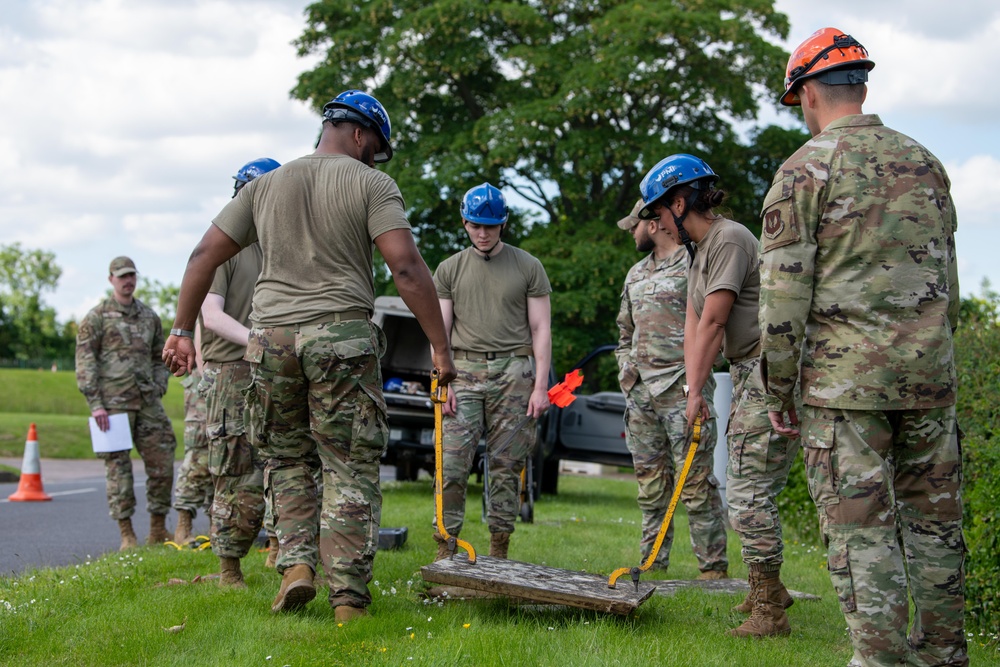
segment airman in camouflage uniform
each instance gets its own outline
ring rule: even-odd
[[[322,558],[335,619],[344,622],[366,614],[372,599],[368,588],[377,547],[381,505],[379,461],[389,439],[378,356],[385,350],[384,334],[369,320],[374,308],[373,244],[385,259],[400,294],[424,330],[434,350],[433,361],[445,386],[454,378],[455,372],[430,273],[414,243],[401,195],[393,179],[373,166],[391,158],[389,117],[377,100],[359,90],[344,91],[325,107],[321,138],[315,152],[255,178],[221,211],[193,253],[181,285],[177,317],[163,356],[172,372],[183,373],[193,362],[194,348],[188,334],[218,266],[258,240],[264,260],[254,291],[250,333],[245,358],[252,366],[247,401],[249,439],[266,461],[265,482],[272,489],[280,549],[278,568],[283,578],[271,612],[301,609],[315,597],[317,557]],[[323,488],[321,505],[313,472],[322,468]]]
[[[618,227],[631,233],[640,252],[652,252],[630,269],[625,281],[617,322],[620,334],[617,352],[620,385],[626,397],[626,443],[632,454],[639,489],[638,498],[643,518],[640,546],[643,562],[649,557],[663,521],[677,480],[688,453],[683,342],[687,297],[687,251],[655,224],[635,217],[642,204],[640,199],[630,214],[618,222]],[[699,444],[680,497],[688,513],[691,543],[700,569],[699,579],[727,578],[726,524],[717,481],[713,473],[716,425],[713,397],[716,384],[711,375],[702,392],[713,418],[703,423]],[[667,570],[674,533],[671,523],[653,567]]]
[[[767,417],[759,371],[758,274],[758,241],[745,226],[714,213],[713,207],[723,204],[725,192],[713,186],[718,178],[704,160],[693,155],[677,154],[665,158],[648,172],[640,185],[645,205],[637,214],[642,219],[659,219],[659,225],[687,247],[692,259],[688,274],[688,293],[684,340],[685,366],[689,388],[685,413],[689,427],[700,414],[703,421],[712,418],[703,391],[720,350],[729,362],[733,394],[727,433],[728,454],[726,491],[730,523],[740,538],[743,560],[748,569],[749,595],[734,610],[752,615],[728,634],[739,637],[787,636],[792,630],[785,610],[793,601],[780,577],[783,555],[782,532],[776,497],[786,486],[788,472],[798,450],[798,439],[774,432]]]
[[[763,372],[774,427],[794,432],[797,421],[790,397],[799,382],[804,404],[800,423],[811,494],[818,508],[830,574],[847,622],[854,651],[852,665],[968,665],[963,619],[964,551],[960,487],[962,470],[956,421],[956,381],[952,337],[960,308],[954,236],[957,220],[948,178],[940,162],[915,140],[884,126],[878,116],[862,114],[867,72],[874,66],[863,46],[840,31],[829,27],[810,36],[791,58],[783,104],[800,105],[812,137],[777,171],[763,208],[761,312]],[[909,626],[909,600],[916,613]]]
[[[253,291],[262,267],[262,252],[258,242],[244,249],[217,269],[202,306],[201,329],[201,354],[204,361],[203,379],[200,388],[206,400],[209,447],[209,468],[214,484],[215,494],[211,514],[211,546],[220,561],[220,586],[245,587],[240,561],[250,550],[259,532],[265,511],[264,461],[246,435],[246,393],[251,382],[251,365],[244,357],[248,340]],[[271,158],[260,158],[246,163],[234,177],[234,198],[246,184],[263,174],[278,168],[280,164]],[[273,568],[277,562],[278,543],[271,521],[268,561]]]
[[[505,558],[520,505],[519,480],[534,441],[534,420],[548,408],[547,383],[551,354],[549,282],[541,263],[531,255],[500,240],[509,213],[501,191],[486,183],[468,190],[460,206],[463,223],[473,245],[443,261],[433,277],[446,327],[450,330],[458,375],[443,408],[443,487],[442,500],[445,528],[450,536],[457,536],[463,525],[469,474],[480,439],[485,435],[489,478],[487,521],[491,537],[490,556]],[[451,552],[440,530],[434,535],[439,544],[438,559]]]
[[[161,322],[157,314],[133,296],[136,284],[136,267],[128,257],[117,257],[110,263],[109,278],[114,293],[86,314],[79,326],[76,343],[76,371],[78,387],[85,397],[99,427],[105,431],[109,428],[108,415],[128,414],[133,443],[143,460],[147,477],[147,506],[151,516],[150,545],[170,539],[165,527],[165,516],[169,513],[176,437],[160,400],[167,390],[169,374],[159,361],[164,344]],[[121,548],[126,549],[137,545],[131,519],[135,511],[133,474],[129,451],[96,454],[105,461],[108,503],[111,517],[118,521],[122,539]]]
[[[198,387],[202,377],[201,371],[197,369],[183,379],[185,415],[184,444],[185,455],[177,474],[174,508],[178,511],[178,524],[174,534],[174,543],[184,544],[192,540],[192,520],[196,517],[198,507],[210,508],[214,494],[213,482],[208,468],[209,458],[208,438],[206,431],[206,402]]]

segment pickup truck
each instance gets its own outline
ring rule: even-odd
[[[400,297],[381,296],[376,299],[373,320],[386,334],[387,348],[381,362],[390,431],[389,442],[382,463],[396,468],[397,481],[415,480],[421,469],[434,473],[434,436],[433,407],[429,395],[429,378],[432,367],[429,344],[418,323]],[[561,409],[554,406],[535,425],[536,446],[533,451],[530,477],[533,499],[543,492],[556,493],[558,483],[559,461],[563,459],[631,467],[632,459],[625,445],[623,419],[625,400],[620,391],[599,391],[598,377],[607,377],[615,363],[614,354],[604,354],[616,346],[612,345],[598,348],[576,365],[584,369],[585,379],[573,404]],[[480,444],[473,470],[479,470],[484,444]],[[550,386],[560,379],[549,369]]]

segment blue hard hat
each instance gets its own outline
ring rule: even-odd
[[[237,174],[233,177],[235,181],[233,197],[235,197],[241,188],[251,181],[260,176],[281,166],[278,162],[270,158],[258,158],[247,163],[238,170]]]
[[[341,93],[324,106],[324,119],[333,122],[346,121],[358,123],[366,127],[373,128],[379,133],[382,140],[382,151],[375,154],[374,160],[377,164],[387,162],[392,158],[393,152],[390,144],[391,132],[391,125],[389,117],[384,108],[378,100],[372,96],[359,90],[349,90]]]
[[[233,178],[237,181],[245,184],[259,176],[275,169],[281,166],[278,162],[270,158],[258,158],[247,163],[239,169],[237,173]]]
[[[688,184],[696,190],[704,189],[718,180],[718,177],[707,163],[700,158],[687,154],[675,154],[663,159],[647,172],[640,184],[640,191],[644,205],[638,212],[639,219],[652,219],[656,217],[651,209],[651,205],[668,194],[670,190],[680,185]]]
[[[500,225],[506,223],[508,219],[508,209],[502,191],[488,183],[484,183],[470,189],[463,198],[460,209],[463,219],[480,225]]]

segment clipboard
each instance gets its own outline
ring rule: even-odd
[[[93,449],[94,453],[108,453],[129,450],[133,447],[131,429],[127,413],[109,415],[109,431],[101,431],[94,417],[89,418],[90,431]]]

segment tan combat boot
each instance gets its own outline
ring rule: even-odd
[[[721,580],[729,579],[728,572],[725,570],[708,570],[700,572],[696,579],[700,581]]]
[[[730,636],[739,637],[753,637],[786,636],[791,633],[790,625],[785,609],[782,594],[784,587],[780,580],[778,571],[757,573],[756,590],[751,616],[740,626],[727,632]]]
[[[732,611],[739,613],[746,614],[750,613],[753,609],[755,599],[757,590],[757,572],[751,568],[748,574],[748,582],[749,590],[744,600],[740,603],[732,607]]]
[[[187,510],[182,509],[178,511],[178,523],[173,538],[173,542],[180,546],[184,546],[193,541],[192,529],[193,513]]]
[[[166,515],[150,514],[150,532],[147,538],[147,544],[152,545],[159,544],[171,540],[171,535],[167,532],[165,524]]]
[[[348,622],[356,618],[370,615],[365,608],[355,607],[344,605],[334,607],[335,619],[338,622]]]
[[[120,551],[131,549],[136,547],[138,543],[137,538],[134,532],[131,520],[130,518],[118,520],[121,537]]]
[[[435,557],[435,562],[451,557],[455,552],[455,548],[450,544],[454,544],[454,542],[450,543],[439,533],[435,533],[433,537],[437,544],[437,551]],[[450,536],[457,541],[457,533]]]
[[[241,569],[240,559],[232,557],[220,557],[220,572],[221,574],[219,582],[221,586],[233,588],[247,588]]]
[[[267,560],[264,561],[264,567],[274,568],[278,566],[278,535],[269,535],[267,539]]]
[[[294,611],[303,607],[316,596],[316,589],[314,585],[314,570],[307,564],[297,564],[288,568],[283,572],[280,588],[271,608],[272,613],[277,613],[283,611]]]
[[[749,576],[750,590],[743,602],[732,607],[732,611],[745,614],[751,613],[753,609],[755,586],[753,582],[756,575],[754,571],[750,571]],[[779,578],[780,592],[783,608],[787,609],[794,604],[794,598],[790,595],[785,587]]]
[[[266,568],[275,568],[279,550],[279,545],[277,536],[273,535],[269,537],[268,555],[264,564]]]
[[[512,533],[503,532],[498,533],[491,533],[490,540],[490,545],[489,556],[503,559],[507,558],[510,537]]]

